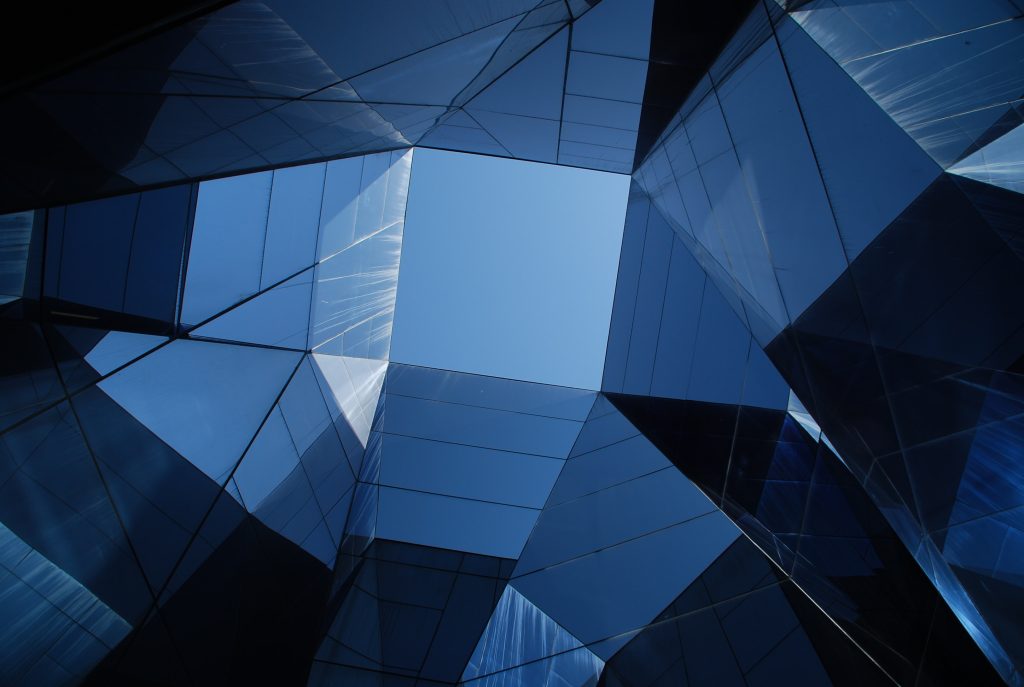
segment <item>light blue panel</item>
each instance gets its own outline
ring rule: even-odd
[[[323,261],[316,267],[316,287],[310,345],[323,353],[385,359],[389,351],[412,157],[412,151],[387,153],[360,158],[359,172],[351,161],[331,162],[327,168],[319,254]]]
[[[384,434],[383,439],[383,457],[380,476],[380,484],[440,494],[536,508],[542,508],[563,464],[562,460]]]
[[[484,676],[476,685],[504,685],[504,677],[491,675],[548,657],[582,648],[581,643],[512,587],[507,585],[462,675],[462,681],[469,681]],[[528,684],[546,684],[542,681]]]
[[[511,585],[545,613],[587,645],[646,625],[653,619],[718,557],[741,533],[720,511],[710,514],[592,554],[512,580]],[[612,644],[594,648],[601,658],[608,659],[617,647]]]
[[[1024,193],[1024,125],[1021,125],[963,159],[948,170],[953,173],[997,186],[1019,193]]]
[[[586,419],[597,396],[594,392],[557,386],[521,382],[507,379],[392,363],[389,367],[387,381],[389,394],[427,399],[571,420],[582,421]]]
[[[565,459],[583,424],[576,422],[448,403],[388,395],[385,402],[384,431],[419,438],[468,444],[474,446],[525,453]]]
[[[516,575],[521,575],[593,552],[714,511],[715,507],[704,494],[676,469],[670,467],[561,504],[546,508],[541,515],[516,568]],[[589,462],[586,467],[593,470],[601,469],[598,462]],[[566,480],[577,475],[567,474]]]
[[[449,105],[486,65],[503,40],[516,26],[520,19],[514,17],[433,47],[349,80],[359,97],[364,101],[408,103],[438,105]]]
[[[321,388],[332,418],[337,421],[342,416],[361,444],[365,448],[374,418],[387,369],[387,363],[383,361],[314,354],[313,359]]]
[[[193,337],[261,344],[305,351],[308,331],[313,270],[309,269],[272,289],[257,296],[228,311],[191,332]]]
[[[317,259],[323,259],[349,246],[355,239],[355,225],[359,207],[358,198],[364,171],[363,157],[352,157],[344,159],[330,161],[326,164],[320,220],[320,234],[317,252]]]
[[[102,338],[85,356],[85,361],[101,375],[105,375],[151,350],[157,346],[167,341],[167,337],[126,332],[111,331]]]
[[[215,481],[222,483],[251,440],[301,358],[301,353],[251,347],[183,340],[177,340],[99,383],[101,389],[169,445]]]
[[[718,89],[720,102],[763,233],[759,239],[767,245],[770,260],[790,318],[796,318],[846,269],[847,263],[809,141],[775,41],[767,41],[742,63]]]
[[[409,190],[413,151],[397,151],[363,157],[363,169],[360,185],[359,202],[354,231],[354,241],[360,241],[382,230],[404,221]]]
[[[267,496],[277,488],[299,464],[298,456],[279,408],[275,408],[253,442],[235,473],[233,479],[241,496],[243,505],[251,512],[255,511]]]
[[[259,290],[272,177],[271,171],[202,182],[200,186],[188,261],[181,318],[183,324],[195,325]]]
[[[941,170],[908,135],[787,15],[777,27],[782,53],[798,98],[836,218],[847,257],[851,262],[938,174]]]
[[[414,492],[380,486],[378,519],[376,537],[513,559],[518,556],[536,520],[539,510],[500,505]]]
[[[567,55],[568,29],[564,29],[535,50],[464,106],[469,111],[483,110],[556,120],[560,119],[563,87],[565,59]]]
[[[270,201],[266,240],[260,288],[265,289],[312,265],[316,258],[317,237],[324,187],[326,163],[279,169],[274,171]]]
[[[309,344],[320,353],[385,359],[389,352],[402,246],[403,224],[394,224],[321,262],[316,268],[315,299]]]

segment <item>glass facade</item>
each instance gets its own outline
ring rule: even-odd
[[[1024,4],[1017,0],[723,0],[479,0],[358,2],[239,0],[126,17],[124,35],[35,66],[3,86],[0,210],[0,684],[568,687],[702,685],[1024,685]],[[473,184],[426,164],[438,152],[522,168],[548,195],[507,173]],[[600,247],[605,197],[629,185],[617,264]],[[565,385],[566,356],[583,356],[600,349],[599,383]],[[446,294],[448,273],[471,262],[474,301]],[[475,363],[481,353],[544,363],[494,374]],[[522,207],[503,210],[480,198],[489,183]],[[552,173],[576,173],[574,193],[547,189]],[[491,338],[452,334],[442,315]],[[423,363],[434,334],[444,362]],[[541,305],[566,313],[535,325]],[[595,332],[579,324],[591,309],[601,315]],[[416,223],[429,206],[439,222]]]

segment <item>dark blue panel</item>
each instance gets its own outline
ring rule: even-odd
[[[192,185],[178,185],[141,194],[131,246],[130,261],[125,290],[124,312],[165,321],[174,321],[186,232],[190,216],[190,205],[193,193]]]
[[[130,195],[68,206],[64,222],[59,275],[58,290],[47,295],[102,309],[118,311],[123,309],[133,232],[140,203],[140,195]]]
[[[3,354],[0,359],[0,428],[6,429],[10,425],[55,402],[65,394],[60,379],[40,329],[37,325],[20,322],[4,321],[0,338]]]
[[[29,545],[76,579],[120,615],[133,623],[141,621],[153,600],[150,589],[126,538],[71,408],[65,403],[34,418],[3,436],[8,459],[20,468],[10,473],[0,490],[0,520]]]
[[[169,447],[94,386],[74,398],[73,403],[87,439],[134,548],[152,585],[157,589],[166,582],[178,560],[218,495],[218,485]]]
[[[718,290],[712,284],[707,284],[704,290],[687,394],[690,399],[723,403],[738,403],[742,397],[744,375],[749,347],[753,345],[746,331]]]
[[[29,266],[31,244],[34,232],[40,234],[44,229],[34,229],[36,213],[30,211],[0,216],[0,299],[7,300],[23,296],[38,297],[38,281],[35,286],[26,284],[26,275],[38,274],[38,268]],[[40,220],[45,215],[39,213]]]
[[[131,626],[72,577],[30,547],[4,526],[0,524],[0,569],[5,573],[0,580],[2,613],[8,620],[3,635],[5,646],[17,647],[18,651],[8,651],[0,665],[0,678],[9,683],[56,684],[72,679],[83,679],[94,666],[130,632]]]
[[[780,374],[756,342],[752,342],[746,364],[746,371],[743,385],[742,404],[748,406],[783,409],[788,406],[790,391],[789,387]]]

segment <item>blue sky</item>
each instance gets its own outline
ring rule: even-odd
[[[629,183],[629,176],[513,160],[424,149],[415,150],[403,245],[391,354],[391,361],[589,389],[600,387]]]

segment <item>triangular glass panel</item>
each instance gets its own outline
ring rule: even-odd
[[[313,354],[313,359],[334,401],[331,415],[336,418],[340,415],[344,417],[365,449],[387,369],[387,361],[317,354]]]
[[[181,340],[177,340],[99,383],[100,388],[169,445],[215,481],[223,482],[243,453],[299,362],[302,354],[254,347]]]
[[[168,340],[167,337],[129,332],[110,331],[100,339],[85,356],[85,361],[101,375],[107,375],[122,366],[142,356]]]
[[[553,656],[583,648],[581,642],[511,586],[507,585],[462,675],[462,680],[470,684],[490,685],[486,679],[475,682],[470,681],[538,661]],[[590,668],[592,672],[585,677],[597,677],[604,662],[591,654]],[[549,684],[545,681],[528,684]],[[585,684],[573,681],[566,684]],[[494,684],[504,684],[500,680]]]
[[[1020,193],[1024,193],[1024,124],[1022,124],[960,161],[947,170],[951,173],[980,181]]]

